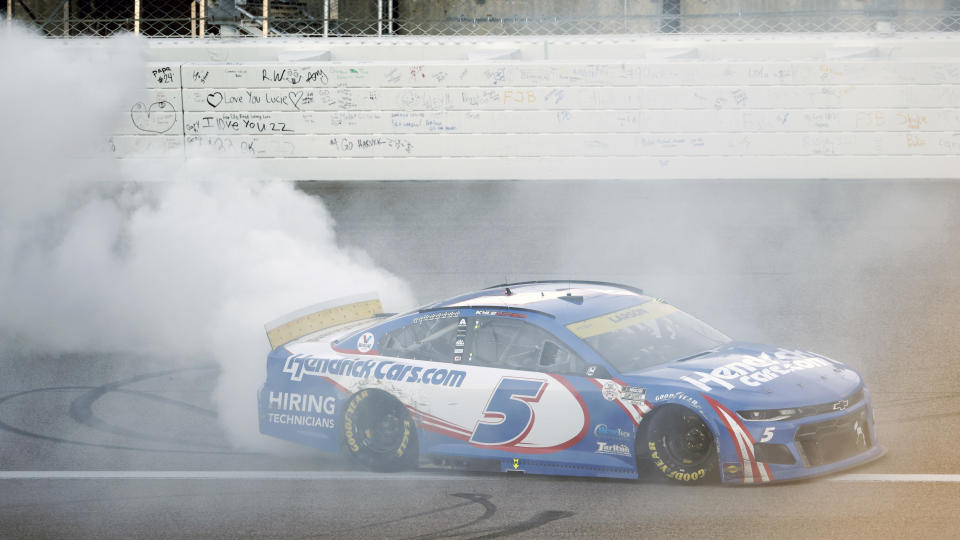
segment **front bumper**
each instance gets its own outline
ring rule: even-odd
[[[754,441],[765,441],[754,445],[754,461],[744,459],[739,455],[729,452],[721,452],[720,459],[721,478],[724,483],[778,482],[809,478],[834,473],[866,463],[884,455],[885,449],[878,443],[872,409],[868,395],[862,401],[849,409],[821,415],[802,418],[795,421],[743,422]],[[759,460],[776,455],[776,462],[764,462]],[[761,470],[766,474],[749,474]]]

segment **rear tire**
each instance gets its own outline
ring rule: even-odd
[[[715,478],[718,465],[716,446],[712,432],[701,417],[694,412],[684,407],[676,405],[666,405],[658,409],[650,421],[647,431],[645,448],[649,453],[650,464],[659,474],[670,480],[684,484],[697,484]]]
[[[408,411],[395,397],[383,391],[367,389],[354,394],[345,404],[343,420],[341,424],[341,440],[346,454],[356,463],[371,470],[382,472],[393,472],[415,467],[418,462],[418,446],[417,429]]]

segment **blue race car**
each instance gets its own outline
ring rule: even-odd
[[[679,309],[630,286],[590,281],[541,281],[500,285],[458,296],[400,315],[383,314],[376,298],[353,298],[305,309],[266,326],[273,349],[267,360],[267,379],[259,393],[260,432],[331,452],[343,452],[368,469],[387,471],[416,467],[421,461],[483,470],[634,479],[647,468],[680,483],[694,483],[715,478],[727,483],[764,483],[810,477],[846,469],[883,455],[876,438],[870,396],[859,374],[840,363],[812,353],[735,341]]]

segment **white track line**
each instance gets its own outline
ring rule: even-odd
[[[830,481],[841,482],[867,483],[880,482],[890,482],[913,483],[929,482],[942,483],[956,483],[960,482],[960,474],[847,474],[829,478]]]
[[[49,471],[0,471],[0,480],[19,479],[41,480],[46,479],[126,479],[167,480],[338,480],[345,479],[362,480],[366,479],[379,481],[388,480],[447,480],[451,476],[412,473],[382,474],[348,471],[177,471],[116,470],[112,471],[83,470],[79,471],[59,470]]]
[[[48,480],[83,479],[108,480],[121,479],[144,480],[341,480],[345,479],[360,480],[394,480],[398,481],[447,480],[460,477],[454,474],[431,474],[415,473],[381,474],[351,471],[167,471],[123,470],[107,471],[85,470],[75,471],[61,470],[49,471],[0,471],[0,480]],[[827,478],[827,481],[856,483],[960,483],[960,474],[846,474]]]

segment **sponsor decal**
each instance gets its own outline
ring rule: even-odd
[[[414,324],[445,319],[458,317],[461,313],[458,311],[447,311],[443,312],[432,312],[421,316],[415,317],[412,321]]]
[[[456,355],[453,357],[453,361],[456,363],[462,362],[462,355]]]
[[[506,311],[497,311],[477,309],[475,313],[479,316],[497,316],[504,317],[521,318],[525,318],[528,316],[525,314]]]
[[[566,328],[578,337],[583,339],[611,332],[637,324],[669,315],[680,310],[670,305],[652,301],[648,301],[642,304],[630,307],[622,310],[566,325]]]
[[[370,332],[366,332],[358,338],[357,346],[357,350],[362,353],[365,353],[369,351],[373,348],[375,341],[374,334]]]
[[[273,409],[302,412],[313,412],[328,415],[334,415],[335,409],[335,397],[309,394],[305,394],[281,392],[274,392],[270,391],[268,396],[267,405],[269,409]]]
[[[317,376],[339,376],[363,379],[369,378],[399,382],[428,384],[440,386],[460,387],[467,376],[465,371],[434,367],[426,368],[392,360],[368,360],[359,358],[331,359],[320,359],[297,354],[287,358],[281,372],[289,374],[292,381],[301,381],[304,375]]]
[[[611,444],[597,440],[597,448],[594,453],[617,455],[628,457],[632,455],[628,445],[620,443],[615,444]]]
[[[639,405],[644,403],[646,394],[646,388],[625,386],[621,388],[620,399],[625,402]]]
[[[462,317],[458,323],[458,328],[465,328],[467,325],[466,319]]]
[[[656,403],[667,400],[676,401],[683,401],[696,409],[700,409],[703,407],[696,398],[683,392],[671,393],[661,394],[655,397],[653,401]]]
[[[515,470],[519,468],[519,458],[513,458],[513,469],[515,469]]]
[[[639,387],[622,386],[615,382],[609,381],[602,384],[601,393],[605,400],[612,401],[619,400],[627,404],[643,405],[645,401],[646,389]]]
[[[752,387],[757,387],[764,383],[795,372],[821,367],[829,367],[833,365],[829,360],[816,357],[810,357],[799,351],[778,350],[772,355],[763,352],[758,357],[748,356],[743,356],[741,360],[731,362],[715,368],[708,372],[698,372],[690,376],[681,376],[680,378],[697,388],[704,391],[710,391],[718,387],[722,387],[728,390],[735,388],[737,383]]]
[[[605,400],[612,401],[616,400],[619,395],[621,391],[620,386],[613,382],[605,382],[602,387],[601,392]]]
[[[456,354],[461,354],[464,352],[463,348],[458,348],[454,350],[455,355]]]
[[[274,424],[289,425],[331,429],[335,428],[335,407],[336,399],[331,396],[282,392],[272,392],[268,393],[267,408],[282,411],[314,413],[322,417],[308,414],[295,414],[266,411],[266,417],[267,421]]]
[[[335,429],[335,418],[324,418],[306,415],[297,415],[282,413],[266,413],[267,421],[274,424],[293,425],[326,429]]]
[[[457,338],[455,342],[455,347],[464,347],[465,344],[464,339],[460,338]]]
[[[594,434],[597,438],[618,439],[628,440],[632,438],[632,433],[618,427],[616,428],[610,428],[605,424],[598,424],[594,430]]]
[[[592,365],[587,368],[586,373],[587,376],[592,376],[596,373],[597,369],[597,366],[593,365]]]

